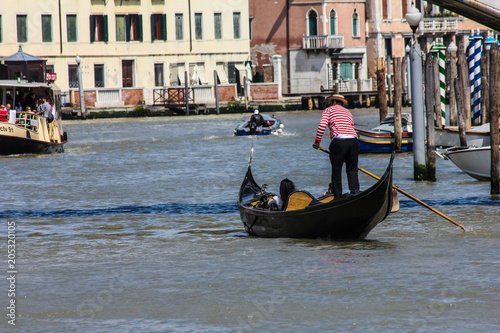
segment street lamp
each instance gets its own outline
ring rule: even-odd
[[[84,100],[83,87],[82,78],[81,61],[81,56],[77,55],[75,60],[78,66],[78,77],[79,93],[80,99],[81,115],[82,119],[86,119],[86,114]]]
[[[405,17],[413,32],[413,36],[410,49],[410,61],[411,83],[412,109],[413,133],[414,180],[423,180],[427,179],[425,145],[425,125],[423,87],[422,60],[422,52],[419,45],[416,40],[415,35],[417,29],[422,18],[421,14],[413,2]]]

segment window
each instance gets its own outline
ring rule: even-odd
[[[79,84],[78,83],[78,65],[74,64],[69,64],[68,67],[68,74],[69,84],[69,88],[78,88]]]
[[[384,19],[388,19],[389,17],[389,8],[390,4],[389,1],[391,0],[382,0],[382,18]]]
[[[73,14],[68,14],[66,18],[67,28],[67,42],[77,42],[77,16]]]
[[[176,40],[182,40],[184,39],[183,32],[183,14],[175,14],[175,26]]]
[[[330,13],[330,35],[334,35],[338,34],[336,33],[337,29],[336,30],[337,22],[337,16],[335,10],[332,9]]]
[[[354,77],[352,75],[352,71],[353,67],[352,64],[348,62],[345,62],[340,64],[340,78],[343,80],[350,80]]]
[[[202,13],[195,13],[195,38],[196,40],[200,40],[203,38],[202,33]]]
[[[27,43],[28,41],[27,19],[27,15],[17,15],[17,42],[20,43]]]
[[[241,37],[241,27],[240,18],[241,14],[239,12],[235,12],[234,14],[233,12],[233,31],[234,39],[240,39]]]
[[[52,19],[51,15],[42,15],[42,42],[47,43],[51,43],[52,41]]]
[[[222,39],[222,29],[221,24],[222,26],[221,17],[221,13],[214,13],[214,31],[215,39]]]
[[[250,18],[249,21],[249,40],[252,40],[252,26],[253,18]]]
[[[142,26],[142,15],[131,14],[129,15],[116,15],[116,41],[143,41]]]
[[[353,14],[352,17],[352,29],[353,37],[358,37],[359,35],[359,16],[356,9],[355,9]]]
[[[103,42],[108,42],[108,20],[107,15],[90,15],[90,35],[91,43],[98,41]]]
[[[94,84],[96,88],[100,88],[105,87],[104,76],[104,64],[94,64]]]
[[[308,14],[308,27],[309,31],[308,32],[308,36],[317,36],[318,34],[318,29],[317,14],[314,10],[310,10]]]
[[[115,21],[116,23],[116,41],[126,41],[126,24],[125,15],[116,15]]]
[[[402,0],[402,18],[405,18],[406,15],[408,10],[408,0]]]
[[[156,87],[160,87],[164,86],[164,67],[163,63],[158,63],[154,64],[155,85]]]
[[[388,37],[390,38],[384,38],[384,42],[385,52],[386,57],[391,57],[393,56],[392,39],[392,38]]]
[[[167,41],[166,22],[166,14],[152,14],[151,17],[151,29],[152,41],[159,40]]]
[[[133,87],[133,69],[134,61],[132,60],[122,60],[122,86],[125,87]]]

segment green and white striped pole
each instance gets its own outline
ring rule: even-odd
[[[445,97],[445,86],[446,82],[445,73],[445,52],[446,48],[441,39],[439,37],[436,42],[431,51],[436,52],[434,53],[438,58],[439,77],[440,97],[439,95],[440,103],[440,109],[441,127],[446,125]]]

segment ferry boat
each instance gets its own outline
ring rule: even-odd
[[[67,133],[63,131],[62,127],[57,118],[50,120],[43,116],[31,111],[23,111],[7,110],[0,113],[0,155],[25,154],[41,154],[60,153],[64,152],[63,144],[67,142]],[[14,97],[14,103],[16,98],[20,98],[25,93],[34,93],[40,96],[49,96],[53,101],[57,102],[52,106],[58,110],[57,104],[58,96],[54,87],[45,83],[36,83],[20,82],[13,80],[0,80],[0,91],[3,96],[2,100],[5,101],[6,92]]]

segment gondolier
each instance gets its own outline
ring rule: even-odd
[[[336,94],[326,98],[331,102],[331,106],[324,110],[316,135],[316,139],[312,148],[319,149],[323,134],[328,124],[330,132],[331,142],[329,147],[330,155],[330,160],[332,167],[332,175],[331,177],[334,197],[339,199],[342,195],[342,167],[345,162],[349,189],[351,194],[355,194],[359,192],[358,166],[358,154],[359,150],[356,132],[354,128],[354,123],[352,114],[343,105],[347,104],[347,100],[341,95]]]

